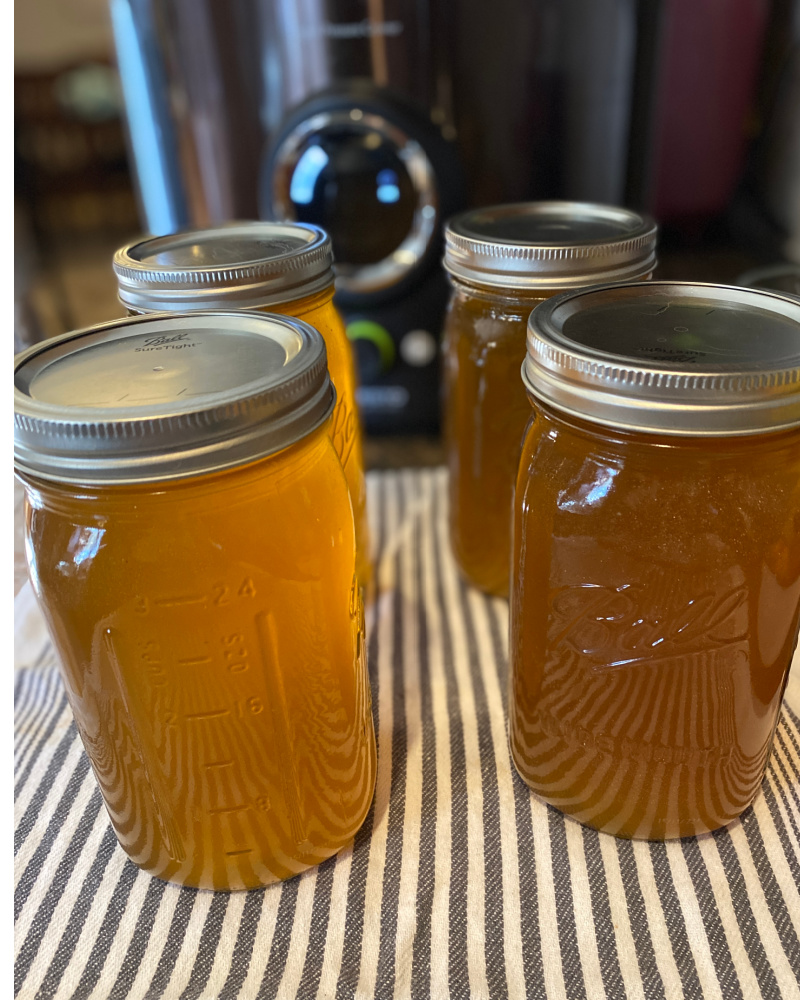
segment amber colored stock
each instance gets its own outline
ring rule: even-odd
[[[444,326],[444,424],[449,480],[449,528],[452,551],[463,575],[472,584],[489,593],[505,597],[508,593],[511,537],[512,496],[524,431],[532,413],[519,372],[526,353],[527,318],[537,303],[547,297],[547,292],[529,298],[503,296],[454,282]]]
[[[284,302],[269,303],[258,311],[294,317],[309,323],[322,335],[326,345],[329,373],[336,390],[337,398],[330,432],[334,447],[343,465],[352,503],[355,522],[357,547],[357,569],[359,581],[364,587],[371,579],[371,554],[366,499],[366,485],[364,471],[362,434],[355,396],[357,381],[354,357],[343,321],[333,302],[334,286],[323,291]]]
[[[512,755],[519,774],[545,800],[585,824],[625,838],[667,839],[711,831],[739,816],[756,795],[766,767],[800,620],[800,431],[735,438],[682,438],[621,433],[564,419],[541,406],[525,437],[516,489],[511,597],[509,732]]]
[[[141,486],[72,487],[27,480],[27,529],[31,577],[62,664],[69,701],[119,842],[133,861],[148,873],[188,886],[225,890],[257,887],[293,875],[331,856],[350,841],[368,813],[376,775],[375,744],[365,661],[362,603],[356,580],[354,530],[346,484],[325,426],[281,453],[240,468],[196,478]]]

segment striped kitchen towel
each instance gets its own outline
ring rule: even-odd
[[[535,799],[513,771],[506,742],[507,605],[463,585],[450,555],[446,522],[446,480],[443,470],[370,473],[369,498],[377,560],[377,595],[368,617],[368,649],[380,756],[374,805],[353,846],[314,870],[265,890],[228,894],[182,889],[139,873],[117,846],[67,706],[52,651],[28,586],[17,601],[15,741],[15,993],[18,998],[227,1000],[231,998],[470,998],[717,998],[800,997],[800,733],[795,669],[762,792],[741,819],[715,834],[662,844],[622,841],[586,829]]]

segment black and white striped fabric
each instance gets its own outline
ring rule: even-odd
[[[298,878],[257,892],[226,894],[177,888],[140,873],[117,846],[65,700],[52,652],[28,586],[17,601],[15,892],[15,993],[19,998],[71,1000],[281,998],[561,998],[714,999],[800,997],[800,725],[786,704],[762,792],[741,820],[712,835],[662,844],[622,841],[588,830],[535,799],[514,773],[505,741],[507,606],[461,584],[448,548],[444,471],[408,471],[369,474],[369,499],[377,557],[377,595],[368,618],[368,649],[380,756],[374,805],[352,848]]]

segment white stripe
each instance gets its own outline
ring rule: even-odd
[[[437,783],[434,892],[431,907],[430,983],[431,997],[449,997],[450,889],[451,885],[452,785],[447,677],[444,662],[444,639],[442,613],[437,587],[436,566],[437,548],[441,559],[447,548],[446,523],[443,514],[447,507],[440,502],[440,515],[438,523],[430,521],[422,523],[423,539],[422,550],[425,556],[423,567],[424,594],[428,616],[429,654],[432,712],[435,729],[435,752]],[[441,476],[437,485],[441,495]]]
[[[800,842],[797,831],[800,826],[800,810],[797,806],[792,795],[788,793],[788,786],[776,776],[771,766],[766,773],[766,778],[775,801],[778,812],[783,822],[783,825],[788,842],[787,848],[796,858],[800,859]],[[795,795],[800,793],[800,783],[794,786]]]
[[[399,553],[400,589],[404,596],[402,604],[403,687],[404,691],[406,744],[405,813],[403,819],[403,837],[395,945],[395,998],[410,996],[413,948],[416,932],[416,900],[419,865],[420,833],[422,797],[422,733],[419,656],[419,641],[417,605],[419,597],[416,587],[416,569],[415,548],[409,544],[403,546]],[[407,517],[410,526],[431,519],[430,490],[414,482],[409,474],[403,476],[404,494],[411,509]]]
[[[107,921],[109,907],[113,903],[119,880],[127,861],[125,853],[117,846],[109,860],[94,898],[84,919],[73,953],[61,979],[55,998],[59,1000],[72,1000],[96,941],[103,931]],[[100,817],[106,817],[104,811]]]
[[[392,612],[395,586],[393,560],[399,540],[396,495],[393,477],[386,475],[386,508],[383,514],[386,539],[382,558],[376,569],[377,594],[373,606],[368,609],[368,618],[374,613],[376,622],[378,653],[377,671],[378,681],[378,754],[373,827],[371,835],[366,884],[361,959],[356,997],[374,997],[379,955],[382,888],[386,854],[388,826],[389,796],[391,785],[393,714],[392,684],[393,632]]]
[[[98,814],[76,864],[54,909],[46,931],[41,939],[35,958],[25,982],[25,992],[33,997],[41,985],[56,952],[85,879],[97,855],[101,841],[108,827],[106,812],[102,810]],[[50,868],[50,875],[54,874],[56,868]]]
[[[324,954],[317,994],[318,1000],[327,1000],[336,995],[336,987],[341,969],[346,921],[348,884],[352,865],[353,850],[352,846],[340,852],[337,857],[332,884]]]
[[[776,978],[783,998],[800,997],[797,975],[791,968],[778,935],[764,895],[763,888],[754,865],[747,840],[742,829],[732,828],[731,833],[731,841],[736,851],[747,890],[750,904],[760,937]],[[796,907],[800,904],[796,888],[791,903]],[[791,905],[787,905],[786,909],[791,909]]]
[[[672,945],[656,883],[649,843],[645,841],[633,841],[632,845],[641,890],[647,915],[648,928],[650,932],[656,964],[663,983],[667,1000],[683,1000],[684,994],[678,969],[675,960]]]
[[[704,998],[724,1000],[721,991],[697,897],[683,851],[679,842],[671,841],[666,844],[666,850],[675,889],[682,911],[688,939]]]
[[[297,991],[302,977],[308,946],[311,920],[318,873],[318,868],[313,868],[300,875],[291,929],[291,935],[282,977],[276,995],[276,1000],[291,1000],[297,996]]]
[[[283,883],[278,883],[263,889],[263,903],[259,913],[257,926],[250,954],[250,962],[247,973],[238,993],[238,997],[256,997],[267,966],[275,930],[278,910],[283,889]]]
[[[794,905],[787,905],[786,909],[796,934],[800,939],[800,903],[797,899],[797,886],[786,858],[778,831],[763,795],[759,795],[753,808],[767,850],[768,860],[785,900],[795,900]],[[800,854],[794,832],[785,814],[785,806],[782,796],[775,795],[778,810],[784,817],[786,833],[796,859],[800,860]],[[769,780],[774,792],[773,778],[770,776]]]
[[[599,833],[599,844],[604,866],[611,920],[615,933],[620,970],[628,1000],[644,1000],[644,990],[637,956],[636,947],[632,932],[625,891],[620,868],[617,840],[613,836]]]
[[[188,984],[197,958],[197,949],[214,895],[210,892],[198,892],[195,897],[177,959],[174,964],[168,980],[164,987],[163,995],[179,997]],[[155,971],[156,963],[152,963]]]
[[[139,963],[135,968],[134,976],[124,1000],[143,1000],[158,968],[158,964],[165,947],[181,891],[177,886],[168,885],[155,915],[146,950],[141,956]],[[101,1000],[103,996],[95,989],[94,994]]]
[[[120,920],[116,933],[109,949],[100,975],[87,1000],[107,1000],[119,972],[132,939],[139,914],[144,904],[146,893],[152,881],[150,877],[139,871],[129,894],[125,910]]]
[[[73,718],[71,710],[65,702],[59,713],[51,734],[47,741],[39,748],[35,761],[26,777],[21,782],[15,803],[15,813],[21,817],[41,781],[45,778],[58,746],[69,731]],[[83,748],[79,738],[75,732],[74,743],[80,746],[82,753]],[[15,787],[18,779],[15,774]],[[20,771],[24,770],[23,766]]]
[[[92,772],[86,774],[73,803],[52,844],[43,866],[36,872],[35,879],[22,910],[15,924],[15,961],[40,906],[51,887],[53,877],[71,841],[93,792],[96,788],[96,783]],[[28,860],[20,857],[22,850],[17,859],[15,888],[18,886]],[[30,837],[25,845],[30,849],[24,853],[32,855],[35,849],[37,838]],[[103,829],[108,822],[105,811],[101,809],[97,818],[103,822]]]
[[[26,684],[21,698],[15,706],[14,725],[14,742],[15,746],[14,767],[15,778],[22,772],[43,731],[58,711],[58,704],[63,696],[63,686],[55,668],[44,671],[30,671],[26,676]]]
[[[241,921],[247,896],[246,892],[233,892],[228,894],[228,902],[220,933],[219,942],[216,947],[213,966],[207,983],[200,996],[204,998],[211,998],[217,996],[223,987],[226,981],[231,969],[237,934]]]
[[[565,829],[568,855],[570,864],[570,875],[576,930],[576,936],[587,998],[602,996],[605,991],[597,946],[597,934],[594,923],[594,914],[584,847],[583,833],[579,823],[567,817],[565,821]]]
[[[508,997],[524,1000],[526,993],[522,947],[518,844],[513,783],[515,778],[512,772],[498,671],[502,664],[496,664],[488,615],[493,612],[500,621],[500,635],[507,635],[508,627],[507,603],[493,600],[491,613],[487,601],[472,590],[469,602],[478,645],[479,661],[487,702],[494,754],[498,796],[498,815],[500,830],[503,902],[504,951]]]
[[[538,911],[544,982],[547,1000],[566,1000],[566,994],[556,916],[557,911],[552,866],[552,860],[547,808],[531,794],[530,798],[531,816],[537,886]]]
[[[469,654],[462,606],[459,594],[459,578],[454,560],[450,557],[442,560],[444,596],[452,624],[453,664],[458,689],[459,711],[464,743],[467,793],[467,958],[471,1000],[489,997],[485,958],[485,896],[484,863],[483,793],[481,779],[481,766],[475,700],[469,666]]]
[[[739,980],[743,996],[746,1000],[761,996],[761,992],[757,978],[750,962],[734,907],[730,887],[714,838],[710,835],[704,835],[696,838],[699,848],[708,871],[708,875],[722,926],[725,933],[733,964]]]
[[[47,774],[47,767],[50,761],[51,755],[47,754],[47,762],[39,758],[29,781],[14,806],[15,822],[15,835],[19,829],[19,826],[39,788],[45,783],[49,783],[49,788],[36,814],[34,822],[18,852],[15,859],[15,868],[20,874],[46,832],[48,825],[65,794],[66,788],[77,766],[86,753],[80,740],[76,735],[66,754],[55,780]]]

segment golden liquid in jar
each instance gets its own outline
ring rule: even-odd
[[[452,550],[463,575],[472,584],[486,592],[500,596],[508,595],[513,491],[525,429],[532,413],[519,372],[525,356],[527,321],[531,310],[547,295],[527,299],[503,297],[486,291],[455,285],[449,304],[444,325],[444,422],[449,481],[449,529]]]
[[[320,332],[326,344],[329,372],[337,393],[337,397],[330,430],[332,442],[344,468],[352,502],[356,529],[357,557],[357,572],[360,583],[365,586],[371,577],[370,540],[367,515],[362,436],[355,396],[357,381],[353,351],[346,334],[344,323],[333,302],[333,287],[314,295],[292,301],[266,306],[263,311],[273,312],[302,319]]]
[[[357,378],[353,353],[342,319],[333,302],[334,287],[284,302],[269,303],[257,311],[299,318],[317,329],[325,341],[329,373],[337,395],[330,431],[331,439],[342,464],[350,493],[355,523],[357,550],[357,573],[360,584],[366,587],[372,576],[370,539],[367,513],[362,434],[356,401]],[[215,307],[224,308],[224,293]]]
[[[800,436],[799,432],[724,439],[650,437],[606,431],[559,418],[542,406],[526,435],[516,489],[511,609],[509,731],[513,759],[520,775],[545,800],[589,826],[623,837],[665,839],[711,831],[736,818],[756,796],[766,766],[800,620]]]
[[[27,481],[27,536],[33,584],[60,658],[69,701],[120,844],[136,864],[153,875],[190,886],[217,889],[252,888],[294,875],[334,854],[350,841],[368,813],[375,781],[375,744],[365,661],[362,603],[356,579],[353,525],[346,485],[325,426],[281,453],[240,468],[197,478],[138,486],[86,488]]]

